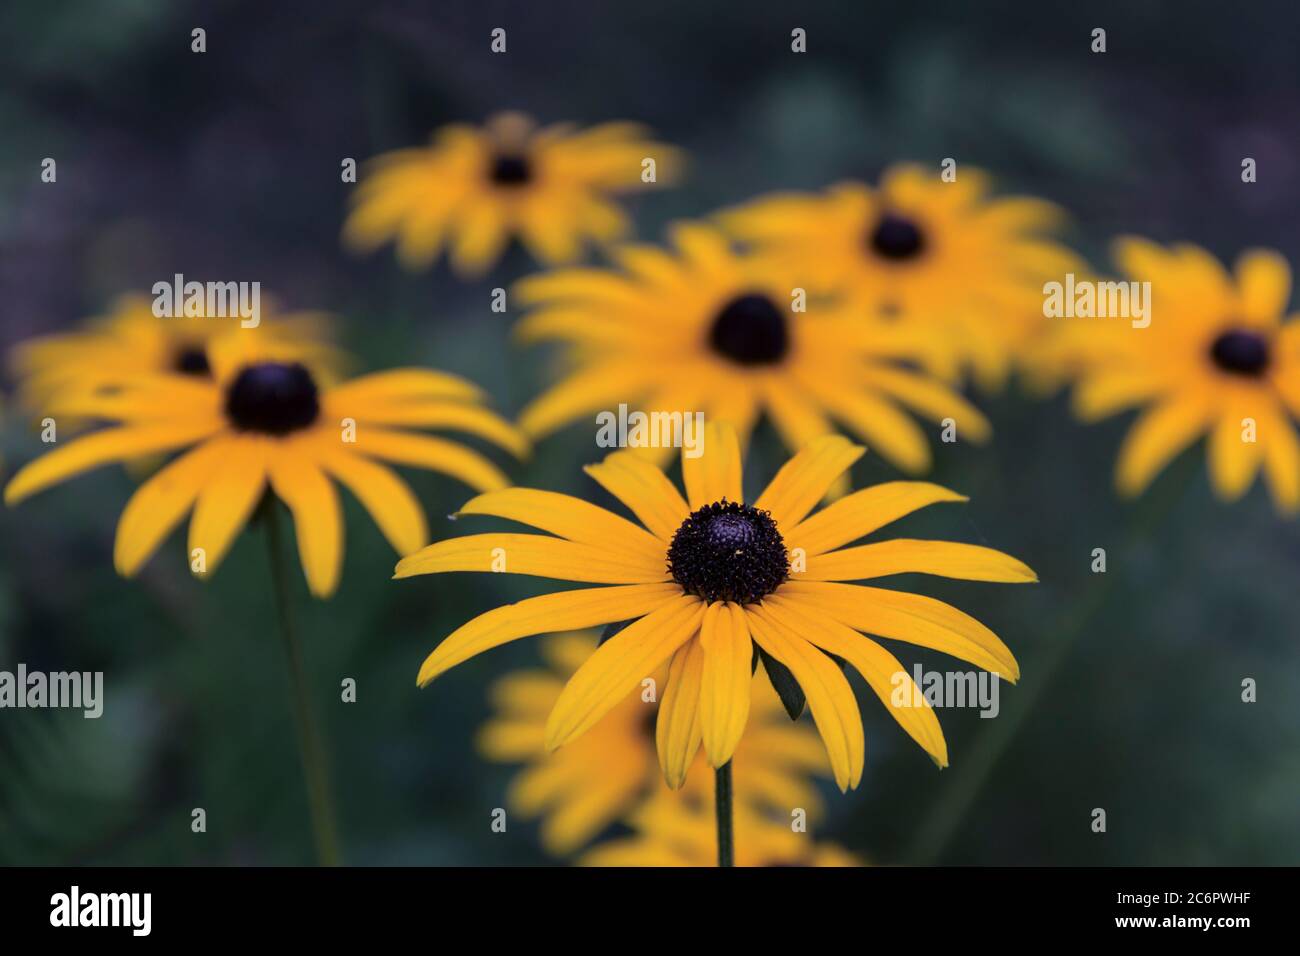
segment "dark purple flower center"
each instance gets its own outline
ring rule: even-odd
[[[274,363],[268,362],[244,367],[227,389],[225,409],[227,417],[236,429],[280,436],[308,427],[316,421],[320,411],[318,388],[310,372],[300,363]]]
[[[723,500],[705,506],[690,514],[674,535],[668,554],[668,572],[684,590],[709,602],[724,601],[746,604],[759,602],[789,578],[789,563],[784,541],[769,513],[744,504]]]
[[[1222,371],[1242,376],[1259,377],[1266,371],[1270,362],[1269,342],[1264,336],[1252,331],[1234,329],[1219,335],[1211,346],[1210,353],[1214,364]]]
[[[882,215],[869,234],[868,245],[875,254],[882,258],[897,261],[907,260],[922,254],[926,245],[925,236],[915,222],[905,217],[887,212]]]
[[[757,293],[748,293],[734,298],[721,309],[714,320],[709,333],[710,345],[717,353],[738,364],[748,366],[777,364],[789,350],[790,338],[787,320],[781,309],[768,296]]]
[[[492,158],[489,174],[490,179],[496,186],[511,187],[520,186],[528,183],[532,177],[532,170],[530,162],[526,157],[516,154],[498,154]]]

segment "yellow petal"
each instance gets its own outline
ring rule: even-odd
[[[824,804],[813,781],[802,774],[783,769],[773,764],[763,745],[765,738],[761,735],[747,736],[734,766],[735,790],[746,795],[745,799],[783,816],[789,814],[791,808],[798,807],[805,809],[811,821],[820,818],[824,812]],[[804,743],[809,744],[817,759],[812,769],[823,776],[829,775],[829,766],[825,748],[816,732],[802,734]],[[805,725],[796,725],[793,729],[812,730]]]
[[[533,311],[519,321],[514,328],[513,334],[520,343],[529,344],[551,340],[567,340],[575,343],[618,348],[629,348],[647,340],[646,329],[615,320],[604,314],[592,314],[577,308],[553,307]]]
[[[864,453],[865,449],[852,443],[841,435],[826,435],[813,440],[784,465],[755,503],[755,507],[768,511],[781,529],[794,528],[824,496],[833,483]]]
[[[894,539],[809,557],[806,571],[798,573],[798,579],[808,581],[852,581],[904,573],[922,573],[958,579],[1010,583],[1036,582],[1038,578],[1030,568],[1015,558],[990,548],[955,542],[906,539]]]
[[[477,452],[457,443],[430,436],[362,426],[356,433],[355,449],[364,454],[403,464],[417,466],[447,474],[480,491],[495,490],[509,486],[509,480],[493,463]]]
[[[189,550],[191,554],[199,547],[204,551],[203,570],[193,572],[200,577],[206,577],[216,570],[239,532],[244,528],[250,516],[263,497],[266,483],[266,445],[270,440],[247,437],[227,445],[222,464],[211,476],[199,495],[189,529]]]
[[[858,786],[864,766],[864,733],[857,703],[849,684],[835,663],[796,633],[755,611],[762,606],[747,611],[749,630],[756,643],[790,670],[804,693],[815,723],[826,746],[837,785],[842,792]]]
[[[731,265],[735,257],[725,236],[717,229],[707,224],[695,222],[682,222],[672,225],[669,230],[672,241],[695,271],[705,276],[724,276],[729,274]]]
[[[817,438],[836,432],[834,426],[815,403],[806,396],[803,389],[783,378],[774,378],[765,381],[762,386],[763,402],[774,426],[787,448],[796,453]]]
[[[1264,470],[1275,501],[1279,510],[1285,513],[1293,513],[1300,508],[1300,446],[1293,425],[1279,408],[1260,419],[1260,440],[1263,444]]]
[[[756,719],[751,723],[742,739],[742,749],[746,750],[751,746],[774,765],[799,774],[805,773],[825,775],[829,769],[825,750],[815,734],[809,734],[806,725],[790,722],[782,708],[779,721],[766,720],[761,722]],[[761,670],[755,676],[755,680],[767,684],[767,693],[775,697],[766,676]],[[737,764],[737,773],[741,772],[743,761]]]
[[[741,606],[727,602],[709,605],[703,618],[699,643],[703,653],[703,669],[700,702],[703,742],[710,766],[719,768],[731,759],[743,734],[750,710],[753,647],[747,628],[745,614]]]
[[[546,717],[562,689],[563,681],[550,672],[535,670],[511,672],[493,682],[489,690],[489,696],[493,706],[503,713],[522,717],[529,720]],[[586,643],[583,660],[594,650],[595,642]],[[538,754],[542,751],[539,737]]]
[[[682,461],[683,477],[692,511],[723,499],[733,502],[743,502],[742,473],[739,446],[734,428],[724,423],[710,422],[705,426],[703,446],[696,457],[690,457],[688,449],[683,449]]]
[[[269,478],[274,491],[288,506],[293,516],[300,559],[311,593],[322,598],[330,596],[337,587],[342,565],[343,551],[342,543],[343,531],[342,513],[337,491],[316,464],[299,456],[296,451],[280,445],[269,459]]]
[[[924,433],[918,425],[891,402],[875,395],[859,391],[847,393],[837,387],[833,392],[825,385],[821,397],[829,412],[868,442],[874,453],[886,458],[901,469],[910,473],[919,473],[928,469],[931,462],[930,448]]]
[[[1162,467],[1197,438],[1207,428],[1208,412],[1204,399],[1194,397],[1168,401],[1145,412],[1132,427],[1122,443],[1117,459],[1116,479],[1119,491],[1126,496],[1134,496],[1144,490]]]
[[[575,778],[573,765],[559,760],[535,762],[521,772],[512,783],[509,790],[509,801],[525,817],[536,817],[554,805],[573,789]]]
[[[550,204],[539,204],[525,208],[521,224],[522,239],[534,256],[543,263],[553,266],[569,264],[578,258],[583,250],[575,218],[576,209]]]
[[[672,658],[656,721],[656,747],[661,768],[668,787],[675,790],[682,786],[701,743],[700,692],[703,656],[698,639],[692,639],[677,649]]]
[[[126,426],[107,429],[82,437],[39,458],[22,468],[5,487],[5,503],[12,505],[47,487],[79,473],[116,461],[121,461],[170,450],[199,441],[218,430],[220,423],[205,421],[191,424]]]
[[[1211,483],[1217,495],[1223,500],[1234,501],[1240,498],[1250,486],[1256,476],[1261,460],[1261,446],[1258,434],[1259,420],[1256,419],[1254,441],[1243,441],[1243,415],[1224,414],[1215,423],[1210,432],[1208,444],[1209,466]]]
[[[637,525],[600,507],[578,498],[553,492],[515,487],[487,493],[473,498],[458,510],[458,515],[491,515],[522,523],[577,542],[604,547],[609,551],[626,552],[639,558],[664,560],[665,552],[662,542]]]
[[[635,801],[636,793],[642,782],[640,775],[619,772],[585,779],[581,785],[543,819],[540,831],[541,843],[552,856],[565,857],[576,851],[616,820],[622,811]]]
[[[1236,264],[1236,275],[1241,301],[1247,317],[1259,321],[1274,320],[1284,312],[1290,300],[1291,286],[1290,268],[1285,258],[1272,250],[1254,249],[1242,254]]]
[[[643,283],[676,292],[689,292],[689,275],[684,269],[681,262],[657,246],[637,243],[627,243],[610,250],[610,258],[621,268]]]
[[[322,448],[317,452],[321,465],[352,492],[369,513],[398,554],[409,555],[423,547],[428,539],[428,530],[423,510],[409,486],[389,468],[348,451],[341,444],[333,448]]]
[[[219,465],[230,443],[218,439],[203,444],[162,468],[138,488],[123,511],[118,524],[114,553],[114,563],[119,573],[127,577],[132,576],[190,509],[205,483]]]
[[[400,264],[409,271],[418,271],[428,267],[438,256],[447,240],[452,222],[450,215],[453,211],[452,203],[444,200],[440,202],[427,202],[423,205],[406,207],[407,218],[397,230],[396,253]],[[346,237],[359,251],[367,251],[366,246],[380,244],[368,240],[373,237],[384,220],[382,209],[374,202],[357,209],[345,225]],[[365,213],[371,213],[370,222],[362,218]]]
[[[641,617],[681,594],[681,588],[674,584],[649,584],[581,589],[540,596],[497,608],[478,616],[449,635],[424,661],[418,677],[418,684],[423,686],[450,668],[487,650],[526,636],[591,627]]]
[[[524,408],[519,417],[519,428],[534,438],[543,437],[575,419],[597,411],[617,408],[618,404],[642,395],[662,373],[654,362],[638,358],[599,361],[573,374],[537,397]]]
[[[867,381],[879,387],[901,402],[937,422],[950,418],[956,423],[957,433],[963,438],[978,442],[986,441],[992,434],[991,424],[978,409],[952,388],[935,379],[909,371],[883,366],[874,366],[865,376]]]
[[[1094,422],[1133,406],[1147,402],[1159,394],[1166,386],[1159,376],[1152,375],[1148,368],[1136,369],[1103,369],[1099,373],[1083,379],[1076,385],[1071,402],[1074,414],[1084,422]]]
[[[969,498],[938,485],[924,482],[896,481],[880,484],[848,495],[802,521],[785,536],[787,546],[803,548],[807,556],[820,554],[867,535],[892,522],[923,507],[940,502],[964,502]]]
[[[482,398],[483,392],[466,379],[446,373],[416,368],[405,368],[373,373],[353,379],[326,392],[325,399],[333,405],[346,406],[353,402],[398,401],[413,401],[446,398],[472,400]]]
[[[644,290],[624,277],[606,270],[590,268],[572,268],[541,273],[521,280],[515,288],[515,299],[520,305],[531,306],[545,304],[572,303],[607,311],[633,309],[643,306]]]
[[[148,384],[138,379],[132,381],[130,390],[108,393],[98,390],[76,393],[70,390],[72,386],[61,387],[55,395],[42,402],[42,411],[58,418],[81,418],[128,421],[138,425],[150,420],[157,424],[173,424],[181,417],[214,419],[221,414],[221,392],[211,386],[204,388],[190,387],[174,380],[179,377],[170,375],[153,380]]]
[[[809,605],[791,604],[778,596],[772,596],[764,602],[762,610],[819,647],[844,659],[860,673],[900,726],[942,767],[948,766],[947,746],[936,715],[900,662],[880,645],[850,628],[812,610]]]
[[[345,418],[357,420],[359,430],[367,427],[367,422],[387,426],[405,426],[427,428],[443,428],[475,435],[490,441],[520,457],[527,456],[529,449],[528,440],[510,424],[490,410],[479,406],[454,402],[371,401],[340,402],[331,398],[329,405],[331,418],[340,421]]]
[[[602,463],[585,466],[584,471],[631,510],[650,531],[663,541],[670,541],[692,510],[676,488],[660,469],[628,451],[617,451],[608,455]]]
[[[656,610],[625,628],[602,645],[568,682],[547,723],[546,742],[548,750],[554,750],[584,732],[668,659],[674,651],[697,633],[704,606],[698,598],[680,593],[678,588],[677,595],[668,599]]]
[[[534,720],[492,720],[482,726],[475,737],[475,747],[479,754],[489,761],[518,763],[530,761],[544,754],[542,722]]]
[[[606,548],[573,542],[545,535],[497,533],[464,536],[439,541],[403,558],[396,566],[394,578],[459,571],[500,572],[590,583],[623,584],[651,583],[670,579],[662,555],[647,561],[638,561]]]
[[[995,673],[1013,682],[1019,679],[1019,669],[1013,654],[993,632],[974,618],[944,603],[922,595],[851,584],[811,582],[789,582],[779,590],[783,597],[838,621],[855,630],[889,639],[898,640],[941,651]]]
[[[494,203],[486,201],[472,202],[456,225],[456,234],[451,244],[450,259],[453,268],[460,276],[471,277],[483,274],[498,258],[509,236],[509,231],[501,211]]]

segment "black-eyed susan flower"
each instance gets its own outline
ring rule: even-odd
[[[891,482],[854,493],[811,515],[829,487],[865,450],[839,435],[816,438],[784,466],[763,493],[750,503],[743,494],[740,452],[733,428],[712,422],[706,429],[703,455],[682,458],[686,498],[654,464],[628,451],[615,452],[586,472],[629,508],[641,525],[575,497],[523,488],[485,494],[466,503],[460,514],[498,516],[533,526],[549,534],[483,534],[443,540],[409,556],[397,564],[396,577],[457,571],[495,570],[600,585],[538,596],[487,612],[454,631],[426,659],[417,678],[422,686],[472,656],[521,637],[628,621],[581,665],[565,685],[547,720],[543,742],[550,751],[577,740],[662,666],[668,665],[656,730],[658,755],[667,780],[674,783],[702,745],[709,766],[722,769],[732,759],[751,715],[753,656],[797,682],[827,749],[836,782],[843,791],[858,784],[863,768],[863,729],[855,697],[833,654],[858,671],[908,734],[942,766],[948,753],[937,719],[893,656],[866,633],[937,649],[1014,680],[1018,664],[1003,642],[980,622],[933,598],[844,582],[915,572],[984,581],[1027,582],[1036,578],[1025,564],[989,548],[949,542],[900,539],[842,548],[909,512],[936,502],[965,499],[929,483]]]
[[[526,446],[511,426],[481,405],[478,389],[458,377],[417,368],[369,374],[340,385],[324,386],[317,382],[298,347],[250,336],[233,335],[208,344],[210,375],[162,374],[143,376],[93,394],[81,391],[50,401],[51,413],[110,422],[110,426],[78,438],[24,466],[7,485],[4,498],[10,506],[47,487],[103,464],[186,450],[139,486],[118,520],[114,557],[118,572],[130,577],[146,562],[169,532],[193,509],[189,530],[190,554],[202,548],[203,561],[190,565],[200,574],[212,573],[268,489],[286,503],[294,518],[300,558],[311,591],[322,598],[334,592],[341,571],[343,521],[335,480],[356,495],[400,555],[416,551],[428,540],[423,511],[409,488],[383,460],[447,473],[480,490],[504,488],[509,481],[488,459],[465,446],[408,429],[443,428],[474,434],[520,454]]]
[[[461,275],[481,275],[500,257],[508,240],[518,237],[543,264],[563,264],[577,260],[591,242],[605,243],[623,236],[629,229],[628,218],[610,198],[619,193],[673,181],[681,159],[675,148],[650,140],[642,126],[623,122],[606,123],[578,131],[566,123],[538,128],[531,119],[515,112],[494,115],[482,129],[458,123],[439,130],[428,147],[403,149],[379,157],[357,188],[352,211],[344,227],[344,240],[356,249],[370,251],[389,240],[395,240],[398,259],[410,269],[425,268],[447,247],[452,267]]]
[[[1282,319],[1290,301],[1291,277],[1287,262],[1275,252],[1255,249],[1240,256],[1232,276],[1206,250],[1187,244],[1165,248],[1138,238],[1118,240],[1113,257],[1127,280],[1150,283],[1149,325],[1122,318],[1065,320],[1052,346],[1053,360],[1076,379],[1072,405],[1081,419],[1093,421],[1136,407],[1143,409],[1125,438],[1117,459],[1116,483],[1126,497],[1140,494],[1168,462],[1202,436],[1206,436],[1210,479],[1217,496],[1228,501],[1243,496],[1262,467],[1278,509],[1291,513],[1300,508],[1300,446],[1292,419],[1300,415],[1300,315]]]
[[[84,329],[38,337],[18,344],[9,355],[10,369],[18,385],[21,405],[30,413],[46,414],[51,400],[72,395],[87,396],[128,385],[142,377],[172,373],[201,380],[212,380],[212,361],[209,354],[211,344],[231,335],[283,343],[293,347],[299,359],[320,375],[336,374],[344,362],[340,352],[327,342],[328,317],[316,312],[281,313],[271,302],[263,298],[257,326],[243,328],[237,319],[199,315],[155,316],[150,297],[126,294],[115,301],[108,314],[90,320]]]
[[[928,351],[926,332],[875,321],[839,302],[799,298],[801,282],[791,270],[735,253],[719,230],[702,224],[681,224],[672,231],[676,254],[640,244],[611,250],[620,270],[570,269],[531,277],[518,284],[517,300],[535,308],[517,327],[524,341],[558,339],[572,345],[573,373],[529,404],[521,414],[520,426],[537,438],[583,415],[627,404],[648,414],[701,410],[709,420],[729,422],[745,445],[758,416],[765,413],[792,451],[834,429],[833,419],[863,438],[879,454],[907,472],[918,473],[929,467],[932,455],[925,434],[903,407],[939,422],[951,417],[963,437],[978,441],[987,437],[990,428],[981,413],[950,387],[899,362]],[[645,449],[658,462],[672,454],[664,447]]]
[[[479,732],[479,751],[493,761],[526,764],[510,784],[509,804],[525,818],[542,817],[540,836],[547,851],[562,857],[570,854],[665,788],[658,764],[655,729],[659,716],[657,690],[667,676],[665,667],[652,677],[653,684],[636,688],[589,731],[552,754],[545,747],[545,724],[567,681],[598,647],[595,632],[556,635],[542,644],[549,668],[515,671],[500,679],[490,691],[497,713]],[[801,808],[811,820],[820,816],[822,803],[812,779],[828,772],[825,753],[815,733],[803,723],[792,724],[763,671],[753,677],[751,714],[746,731],[737,745],[734,784],[736,806],[788,817],[794,808]],[[689,773],[680,753],[670,768],[680,796],[705,805],[710,797],[706,774]]]
[[[579,861],[582,865],[598,867],[711,867],[717,864],[713,820],[706,808],[666,793],[641,807],[632,817],[633,835],[603,841],[583,854]],[[788,823],[767,818],[747,809],[738,809],[735,819],[736,856],[734,865],[742,867],[855,867],[863,865],[857,857],[837,845],[814,841],[808,833],[794,831]]]
[[[1085,268],[1074,255],[1048,237],[1063,217],[1055,206],[1041,200],[1022,197],[990,198],[986,175],[963,165],[954,181],[944,182],[939,172],[904,163],[886,170],[877,190],[857,182],[842,183],[820,194],[781,194],[762,198],[722,214],[719,219],[732,234],[752,245],[762,260],[794,266],[810,286],[848,294],[867,312],[934,331],[925,361],[935,371],[949,377],[969,369],[983,388],[999,388],[1024,346],[1043,329],[1042,288],[1045,281]]]

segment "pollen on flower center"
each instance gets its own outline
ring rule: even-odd
[[[1263,374],[1270,362],[1269,343],[1265,337],[1253,331],[1235,329],[1221,334],[1213,343],[1210,350],[1211,357],[1214,363],[1220,370],[1239,375],[1257,377]]]
[[[789,563],[783,539],[769,513],[744,504],[723,499],[692,512],[675,533],[668,552],[668,571],[684,590],[709,602],[726,601],[746,604],[759,602],[789,578]]]
[[[206,351],[202,346],[185,346],[176,353],[173,363],[174,370],[182,374],[205,377],[211,375],[211,370]]]
[[[757,293],[749,293],[734,298],[719,311],[711,326],[709,338],[710,344],[717,353],[741,365],[761,365],[778,363],[786,354],[789,347],[789,330],[786,318],[782,311],[768,296]]]
[[[524,185],[532,179],[532,171],[531,164],[526,157],[516,154],[499,154],[492,158],[489,177],[494,185],[509,187]]]
[[[916,257],[924,250],[926,244],[924,235],[916,223],[909,219],[893,213],[884,213],[869,234],[869,247],[880,257],[892,260],[904,260]]]
[[[284,435],[311,425],[317,419],[320,410],[318,389],[310,372],[300,363],[262,363],[243,368],[227,389],[225,408],[227,417],[236,429],[275,435]]]

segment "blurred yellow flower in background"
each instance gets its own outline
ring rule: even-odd
[[[568,679],[598,647],[595,633],[569,633],[549,638],[541,647],[550,668],[515,671],[497,681],[490,692],[497,714],[481,728],[478,738],[479,751],[491,761],[526,764],[510,785],[509,800],[514,809],[528,818],[542,817],[541,840],[548,853],[566,857],[614,822],[623,820],[648,798],[667,789],[658,768],[655,731],[659,713],[657,694],[667,674],[654,674],[655,692],[648,701],[638,686],[586,734],[552,754],[545,747],[545,724]],[[787,816],[796,806],[816,820],[823,806],[810,778],[829,774],[825,753],[815,732],[804,724],[792,724],[763,672],[754,674],[751,720],[736,749],[734,785],[737,806]],[[679,793],[688,799],[708,803],[709,774],[688,774]]]
[[[1277,507],[1288,514],[1300,508],[1300,446],[1292,419],[1300,417],[1300,315],[1282,321],[1291,297],[1291,269],[1277,252],[1253,249],[1239,257],[1233,276],[1208,252],[1189,243],[1165,248],[1140,238],[1123,238],[1114,244],[1114,259],[1127,280],[1150,283],[1149,326],[1136,328],[1127,318],[1067,318],[1049,344],[1047,359],[1053,370],[1074,377],[1073,408],[1081,419],[1092,422],[1135,407],[1143,409],[1120,448],[1116,469],[1116,486],[1125,497],[1139,495],[1171,460],[1202,436],[1206,436],[1211,487],[1222,500],[1240,499],[1262,468]]]
[[[925,573],[961,579],[1021,583],[1037,580],[1031,569],[1010,556],[985,547],[949,542],[899,539],[840,549],[924,505],[964,498],[928,483],[894,482],[859,491],[809,516],[829,488],[865,451],[837,434],[816,439],[785,464],[754,504],[744,504],[740,450],[730,425],[709,423],[701,457],[682,457],[685,499],[659,468],[630,452],[618,451],[585,471],[630,509],[645,527],[575,497],[523,488],[485,494],[464,505],[461,515],[491,515],[533,526],[550,534],[481,534],[443,540],[401,560],[395,576],[490,570],[604,585],[529,598],[482,614],[453,632],[428,657],[417,675],[420,686],[484,651],[523,637],[632,620],[591,655],[565,685],[547,720],[543,744],[550,751],[577,740],[662,666],[669,666],[655,731],[661,767],[669,785],[680,785],[702,745],[709,766],[720,769],[731,760],[751,714],[753,656],[757,651],[775,685],[774,667],[788,672],[802,693],[826,748],[840,790],[857,786],[863,770],[864,734],[856,698],[833,654],[857,670],[906,732],[942,767],[948,752],[934,712],[893,655],[862,632],[940,650],[1015,681],[1019,671],[1011,651],[986,626],[940,601],[906,592],[841,583],[904,573]]]
[[[596,845],[580,858],[581,865],[600,867],[711,867],[717,865],[714,822],[706,805],[665,794],[644,806],[632,816],[633,835],[609,840]],[[737,807],[734,821],[736,841],[735,865],[742,867],[855,867],[865,865],[856,856],[833,844],[815,843],[808,833],[795,831],[788,820],[781,822],[763,817],[749,809]]]
[[[952,417],[962,437],[980,442],[991,430],[983,415],[948,385],[899,363],[929,352],[944,330],[907,328],[874,320],[835,301],[808,300],[805,311],[794,311],[801,282],[788,267],[737,254],[717,228],[701,224],[680,224],[672,230],[675,253],[644,245],[621,246],[610,251],[620,270],[571,269],[530,277],[518,283],[517,300],[535,309],[516,328],[522,341],[559,340],[570,344],[573,373],[530,403],[520,415],[520,426],[536,439],[586,414],[627,403],[646,413],[702,410],[709,420],[730,422],[744,447],[759,416],[766,413],[791,452],[834,429],[833,418],[864,439],[880,455],[910,474],[925,471],[932,461],[926,434],[901,407],[938,422]],[[659,463],[669,460],[670,448],[643,450]]]
[[[324,598],[336,589],[342,565],[343,513],[331,477],[351,489],[399,554],[414,552],[428,540],[423,510],[407,485],[378,459],[440,471],[479,489],[505,488],[509,481],[489,460],[465,446],[405,429],[440,427],[474,434],[521,455],[527,445],[509,424],[482,406],[479,389],[458,377],[416,368],[369,374],[340,385],[322,387],[304,362],[309,350],[243,333],[208,342],[210,377],[170,373],[139,376],[102,393],[81,392],[49,400],[50,413],[113,423],[57,448],[20,469],[5,488],[5,503],[12,505],[45,488],[105,463],[188,449],[137,488],[119,519],[114,558],[120,574],[131,577],[192,508],[188,550],[203,549],[202,575],[212,573],[268,489],[287,504],[294,518],[301,561],[311,593]]]
[[[520,239],[538,260],[549,265],[577,261],[590,242],[605,243],[627,234],[631,223],[610,196],[676,180],[682,155],[673,147],[649,139],[645,129],[634,123],[612,122],[577,131],[570,123],[540,127],[523,114],[509,112],[493,115],[482,128],[459,123],[439,129],[428,147],[402,149],[379,157],[358,186],[344,230],[344,240],[355,249],[369,252],[391,239],[402,264],[413,271],[429,266],[446,247],[454,270],[463,277],[483,274],[499,259],[511,237]],[[654,180],[643,177],[644,161],[654,160]]]
[[[839,184],[820,194],[788,193],[767,196],[719,215],[719,221],[767,262],[795,271],[810,287],[847,294],[866,315],[933,331],[926,366],[949,379],[969,370],[983,389],[1001,388],[1023,347],[1044,329],[1042,284],[1070,272],[1083,273],[1087,267],[1070,251],[1047,237],[1064,219],[1053,204],[1027,197],[990,198],[988,176],[963,165],[952,182],[943,181],[939,172],[904,163],[886,170],[877,189],[855,182]]]
[[[41,336],[18,344],[10,351],[9,366],[18,388],[19,402],[28,413],[44,415],[52,398],[91,395],[132,383],[141,377],[173,373],[203,380],[212,379],[211,343],[232,335],[286,343],[319,377],[339,373],[344,363],[343,354],[328,342],[330,318],[318,312],[280,313],[269,299],[262,297],[258,325],[246,328],[230,317],[184,316],[161,317],[154,314],[152,298],[138,294],[120,296],[106,315],[91,319],[83,330]]]

